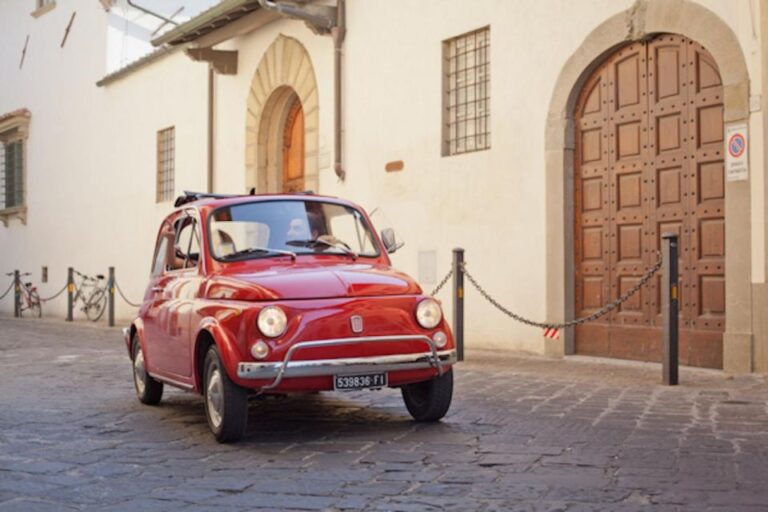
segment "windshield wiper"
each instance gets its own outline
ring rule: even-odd
[[[252,248],[243,249],[221,257],[221,259],[233,259],[239,256],[249,255],[254,254],[273,254],[289,256],[294,260],[296,259],[296,253],[289,251],[268,248],[256,247],[250,247]]]
[[[338,249],[357,260],[358,254],[352,250],[348,244],[334,237],[327,237],[321,236],[316,239],[296,240],[287,241],[285,245],[290,245],[303,247],[314,248],[320,245]]]

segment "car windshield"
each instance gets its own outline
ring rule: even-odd
[[[350,257],[376,257],[379,253],[370,229],[360,212],[353,208],[337,204],[317,201],[281,200],[245,203],[219,208],[213,212],[209,226],[209,235],[213,257],[225,261],[237,261],[243,259],[269,257],[280,255],[323,254],[337,254]]]

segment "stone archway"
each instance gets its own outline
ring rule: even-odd
[[[304,116],[304,188],[317,192],[319,183],[319,164],[318,160],[319,132],[318,92],[315,74],[310,57],[303,45],[296,39],[280,35],[266,51],[254,74],[248,96],[246,120],[246,190],[255,187],[258,193],[278,192],[281,183],[280,150],[284,125],[290,106],[297,97],[301,103]]]
[[[748,119],[749,80],[745,59],[735,34],[718,16],[702,6],[687,0],[638,0],[631,8],[608,19],[592,31],[577,50],[566,62],[557,80],[550,103],[545,136],[547,243],[547,318],[571,318],[574,313],[573,291],[574,273],[572,260],[573,242],[573,213],[574,112],[578,95],[587,79],[606,57],[620,47],[656,33],[673,33],[685,36],[703,45],[713,55],[722,75],[724,102],[724,120],[727,125]],[[751,250],[750,229],[750,193],[748,181],[726,183],[726,305],[727,315],[723,347],[723,362],[726,372],[750,372],[752,368]],[[567,332],[565,340],[546,340],[545,352],[551,355],[573,353],[573,335]]]

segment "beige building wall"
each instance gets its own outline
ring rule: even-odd
[[[564,203],[564,191],[546,180],[545,137],[553,90],[565,65],[573,55],[594,53],[593,59],[644,28],[631,25],[644,18],[637,11],[664,11],[670,26],[685,25],[685,19],[674,19],[685,8],[681,0],[651,2],[591,1],[587,10],[582,2],[477,2],[469,10],[459,1],[375,4],[351,2],[349,16],[351,20],[346,50],[347,66],[346,118],[348,158],[349,178],[345,186],[352,194],[368,189],[370,206],[380,206],[407,246],[393,260],[405,270],[418,275],[419,252],[436,252],[438,277],[449,268],[451,247],[464,246],[470,270],[502,304],[530,318],[557,321],[569,315],[565,274],[547,275],[553,255],[548,249],[548,237],[564,241],[563,231],[551,231],[546,204],[553,201]],[[486,25],[491,26],[491,150],[450,157],[440,157],[441,61],[440,41]],[[513,323],[467,287],[467,344],[487,348],[512,348],[542,353],[548,350],[540,330]],[[750,79],[759,83],[761,68],[756,35],[755,3],[743,0],[735,2],[703,2],[696,4],[711,10],[722,26],[736,35]],[[762,196],[763,154],[760,149],[751,152],[751,184],[740,184],[756,207],[747,213],[746,243],[762,246],[765,232]],[[619,18],[617,37],[609,46],[598,48],[584,47],[585,41],[613,16]],[[744,289],[749,297],[750,274],[764,281],[764,272],[753,272],[765,265],[762,248],[752,253],[737,265],[746,277]],[[753,141],[762,140],[761,112],[753,112],[749,121]],[[400,173],[384,173],[385,162],[403,159],[406,168]],[[739,335],[752,328],[750,317],[739,323]],[[555,266],[564,267],[571,254],[559,254]],[[550,346],[552,353],[564,350],[561,343]],[[557,281],[557,290],[547,289],[551,280]],[[690,36],[703,28],[691,26]],[[373,101],[382,108],[368,108]],[[591,59],[579,72],[586,71]]]
[[[734,33],[749,82],[750,182],[739,185],[746,200],[735,204],[746,212],[744,259],[737,269],[753,288],[740,296],[756,297],[739,306],[738,340],[749,354],[735,354],[740,369],[766,371],[768,362],[760,305],[766,304],[765,161],[763,150],[766,129],[765,106],[765,72],[765,1],[684,0],[499,1],[422,0],[347,1],[348,34],[344,45],[343,94],[343,160],[348,179],[341,183],[333,172],[333,44],[330,37],[314,35],[299,21],[280,19],[216,47],[238,51],[238,74],[215,77],[215,192],[242,192],[249,181],[248,100],[255,73],[269,48],[280,37],[298,40],[310,58],[317,84],[317,163],[320,193],[347,197],[374,211],[376,228],[393,227],[406,246],[393,256],[393,264],[419,278],[427,291],[449,270],[452,247],[465,247],[468,268],[501,303],[520,314],[540,320],[559,320],[568,314],[567,243],[563,229],[553,230],[551,204],[565,203],[563,184],[550,181],[545,173],[554,155],[546,152],[553,100],[567,63],[609,50],[589,46],[608,19],[617,20],[614,45],[643,32],[644,13],[663,9],[671,26],[685,26],[687,20],[674,17],[688,5],[711,12],[719,28]],[[156,130],[176,126],[176,191],[206,188],[207,66],[176,51],[102,88],[94,85],[104,74],[105,55],[97,42],[103,39],[105,15],[98,3],[79,0],[33,20],[17,1],[3,4],[0,26],[6,44],[0,45],[0,71],[11,85],[0,90],[0,114],[25,106],[32,112],[28,153],[28,223],[0,227],[0,270],[19,268],[35,271],[48,264],[52,283],[41,292],[56,291],[69,264],[91,274],[115,264],[121,286],[134,300],[143,295],[158,221],[172,206],[168,203],[155,204]],[[442,157],[442,41],[490,25],[491,113],[491,149],[457,156]],[[495,310],[467,285],[466,328],[468,347],[556,354],[564,350],[563,342],[545,344],[540,330],[522,326]],[[64,50],[57,47],[72,8],[78,11],[77,23]],[[25,34],[33,35],[23,71],[16,69]],[[386,163],[402,159],[404,170],[387,174]],[[134,310],[120,303],[118,315],[126,319]],[[439,294],[450,312],[449,288]],[[683,34],[691,37],[703,30],[700,25]],[[63,301],[49,307],[63,315]],[[0,308],[11,311],[8,300]]]

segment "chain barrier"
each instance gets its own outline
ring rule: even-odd
[[[61,295],[64,291],[66,291],[68,287],[68,283],[66,283],[62,289],[61,289],[56,293],[50,297],[46,298],[39,298],[40,303],[41,302],[47,302],[52,300],[56,298]]]
[[[1,296],[0,294],[0,300],[1,300],[6,297],[13,288],[15,283],[13,282],[11,282],[9,286],[6,290]]]
[[[133,302],[128,299],[121,289],[116,279],[114,282],[115,287],[122,298],[123,300],[131,306],[136,308],[141,307],[141,304],[138,304]]]
[[[453,268],[451,268],[445,276],[434,289],[430,294],[431,296],[435,296],[445,285],[453,275]]]
[[[517,321],[527,325],[544,329],[561,329],[586,323],[598,319],[613,310],[626,301],[637,292],[658,272],[662,265],[662,258],[660,253],[659,258],[655,265],[648,270],[641,278],[639,282],[615,300],[607,304],[590,315],[561,323],[551,323],[539,322],[528,319],[509,310],[503,306],[489,294],[467,270],[465,262],[461,269],[470,282],[486,300],[503,313]]]

